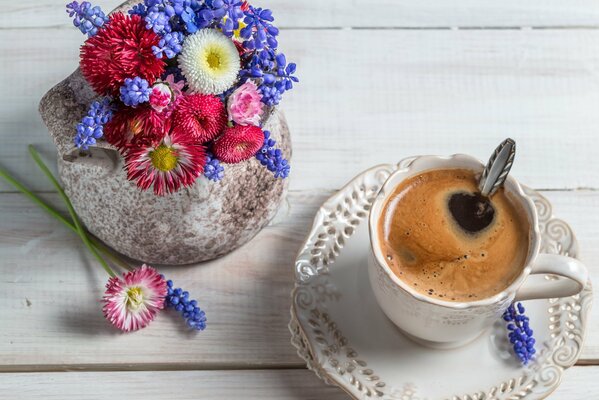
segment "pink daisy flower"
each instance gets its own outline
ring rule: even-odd
[[[164,308],[164,300],[167,293],[167,284],[163,276],[158,273],[155,269],[144,264],[139,268],[123,274],[122,279],[118,277],[111,277],[106,286],[106,291],[103,298],[104,305],[103,310],[106,319],[119,329],[126,332],[138,330],[147,326],[155,317],[158,311]]]
[[[182,187],[191,186],[202,173],[206,162],[206,155],[204,147],[190,138],[181,130],[176,130],[172,134],[168,135],[158,144],[142,144],[129,150],[125,156],[125,165],[129,180],[136,182],[137,186],[143,190],[147,190],[153,185],[155,195],[162,195],[175,192]]]

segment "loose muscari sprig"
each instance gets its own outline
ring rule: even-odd
[[[78,28],[83,34],[86,34],[90,37],[96,35],[99,28],[103,26],[108,20],[108,18],[99,6],[92,6],[89,2],[85,1],[80,4],[76,1],[73,2],[66,5],[67,11],[70,17],[74,17],[73,22],[74,26]]]
[[[88,150],[90,146],[95,144],[99,138],[103,137],[103,127],[113,117],[114,107],[109,98],[104,98],[103,100],[92,102],[89,110],[85,117],[82,118],[81,122],[77,125],[74,140],[75,146],[84,150]]]
[[[264,143],[261,149],[257,153],[255,157],[260,161],[260,163],[273,173],[276,178],[285,178],[289,175],[290,167],[288,160],[285,159],[281,150],[276,148],[276,141],[269,136],[271,135],[269,131],[264,131]]]
[[[189,293],[180,288],[175,288],[172,280],[167,280],[167,295],[165,299],[165,306],[172,308],[180,312],[189,327],[195,330],[201,331],[206,328],[206,321],[207,321],[205,312],[198,307],[198,301],[189,299]]]
[[[213,153],[207,152],[206,157],[206,164],[204,167],[204,176],[208,179],[215,182],[221,180],[224,176],[224,168],[218,159],[214,157]]]
[[[140,104],[148,101],[152,90],[147,80],[143,79],[139,77],[132,78],[134,79],[129,78],[125,79],[124,85],[120,89],[120,97],[125,105],[134,107]]]
[[[512,304],[504,313],[503,318],[508,323],[507,328],[509,332],[509,338],[515,353],[521,362],[525,365],[531,360],[536,352],[534,345],[535,345],[535,340],[533,337],[533,332],[529,325],[529,319],[525,314],[525,309],[521,302],[516,304]]]

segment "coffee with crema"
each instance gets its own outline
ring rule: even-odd
[[[463,169],[445,169],[428,171],[405,180],[394,191],[385,204],[378,224],[379,236],[383,253],[389,266],[396,276],[422,294],[443,300],[459,302],[480,300],[498,294],[510,285],[520,274],[526,261],[529,243],[528,222],[502,188],[488,200],[477,194],[477,177],[474,172]]]

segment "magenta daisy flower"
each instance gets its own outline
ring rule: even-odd
[[[103,298],[104,305],[103,310],[106,319],[119,329],[126,332],[138,330],[147,326],[155,317],[158,311],[164,308],[164,301],[167,294],[167,284],[163,276],[158,273],[155,269],[144,264],[139,268],[123,274],[122,279],[118,277],[111,277],[106,286],[106,291]]]
[[[206,160],[206,155],[204,147],[188,138],[182,131],[175,132],[167,136],[158,144],[142,145],[130,149],[125,157],[128,179],[135,182],[139,188],[146,190],[153,186],[155,195],[162,195],[175,192],[181,187],[191,186],[202,173]]]

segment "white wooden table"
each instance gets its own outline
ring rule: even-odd
[[[346,396],[322,383],[307,370],[289,343],[288,321],[294,257],[320,203],[355,174],[370,166],[417,154],[465,152],[485,159],[496,144],[508,135],[518,140],[519,154],[513,174],[526,184],[539,189],[553,202],[556,214],[570,222],[577,234],[583,260],[588,264],[595,287],[599,288],[599,2],[595,0],[327,0],[254,1],[273,9],[281,30],[281,45],[290,60],[298,61],[301,84],[285,98],[284,107],[293,133],[294,151],[289,201],[274,222],[249,244],[223,259],[194,267],[163,269],[168,275],[195,294],[209,314],[209,330],[195,336],[182,332],[179,318],[160,317],[149,328],[133,334],[119,335],[102,319],[99,302],[106,276],[73,235],[6,185],[0,182],[0,372],[0,399],[42,398],[47,399],[224,399],[342,399]],[[0,25],[0,163],[55,203],[59,200],[26,155],[26,144],[35,143],[49,160],[56,158],[52,143],[37,113],[37,104],[43,93],[77,67],[82,35],[69,24],[62,0],[1,0]],[[564,382],[551,399],[599,399],[599,308],[593,309],[585,346],[579,365],[566,372]],[[120,0],[103,0],[95,2],[108,11]]]

